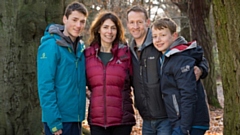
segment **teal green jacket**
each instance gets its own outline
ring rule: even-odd
[[[40,45],[38,49],[37,60],[37,68],[38,90],[39,97],[42,110],[42,122],[46,122],[52,132],[56,132],[57,130],[62,129],[62,122],[82,122],[85,118],[86,94],[85,60],[83,52],[85,48],[83,43],[79,38],[79,42],[77,44],[76,53],[73,49],[73,44],[69,37],[67,37],[62,34],[63,26],[55,24],[52,24],[46,28],[44,35],[41,39]]]

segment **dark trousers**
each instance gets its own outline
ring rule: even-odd
[[[130,135],[132,130],[132,126],[134,125],[122,125],[120,126],[113,126],[105,128],[104,127],[96,126],[90,126],[91,135]]]
[[[81,126],[82,128],[81,122],[64,122],[63,124],[62,135],[81,135]],[[47,123],[44,123],[44,129],[45,135],[53,135],[53,133],[52,133],[47,125]]]

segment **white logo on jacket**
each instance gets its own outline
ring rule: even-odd
[[[122,63],[121,60],[117,60],[116,62],[117,64],[121,64]]]
[[[156,58],[153,56],[148,58],[149,60],[154,59]]]
[[[181,67],[181,71],[182,73],[190,71],[190,67],[191,66],[187,65],[183,67]]]

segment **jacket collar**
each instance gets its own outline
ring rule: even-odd
[[[123,47],[124,45],[125,44],[121,44],[118,42],[114,42],[112,47],[111,52],[112,54],[116,54],[116,52],[118,49],[119,48]],[[90,46],[94,48],[96,55],[97,55],[100,50],[100,44],[97,42],[95,42],[90,45]]]
[[[72,46],[74,44],[70,37],[68,36],[66,36],[63,34],[64,26],[59,24],[54,24],[50,26],[49,29],[49,33],[52,34],[57,34],[57,35],[62,38],[58,38],[57,40],[57,44],[61,46],[68,47],[68,43],[69,44]],[[75,42],[80,42],[82,45],[83,41],[81,39],[82,37],[80,36],[78,37],[77,37]]]
[[[150,45],[152,45],[153,41],[152,43],[152,32],[150,28],[148,28],[147,34],[143,43],[139,49],[140,51],[144,49],[146,47]],[[136,45],[136,43],[134,39],[132,37],[131,43],[130,41],[130,46],[133,51],[134,49],[134,48]]]

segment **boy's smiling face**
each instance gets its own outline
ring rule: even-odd
[[[163,53],[167,52],[166,51],[169,47],[177,38],[177,34],[176,32],[172,34],[168,28],[163,28],[161,29],[155,28],[153,25],[152,30],[152,35],[154,47],[159,51]]]

